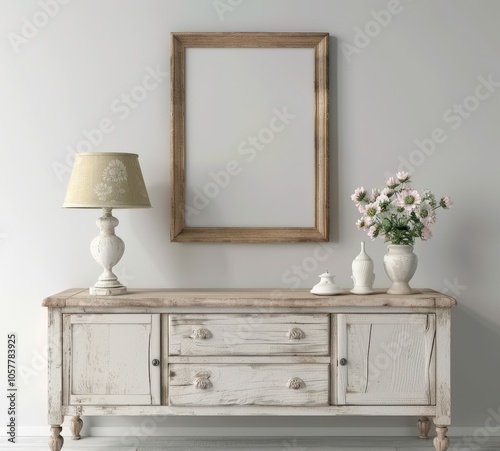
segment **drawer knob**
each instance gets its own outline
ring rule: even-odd
[[[160,362],[160,360],[158,359],[153,359],[152,361],[152,365],[155,366],[159,366]]]
[[[211,388],[213,385],[211,381],[210,380],[211,373],[209,372],[203,371],[195,374],[194,385],[195,389],[199,389],[204,390]]]
[[[287,334],[288,339],[293,340],[299,340],[305,338],[305,333],[299,328],[293,328],[289,330]]]
[[[301,379],[296,377],[288,380],[287,384],[287,388],[296,390],[299,389],[303,388],[305,385],[304,381]]]
[[[198,328],[200,329],[196,329],[191,336],[194,339],[204,339],[202,340],[210,339],[212,336],[212,334],[208,329],[204,328]]]
[[[343,366],[347,365],[347,359],[343,358],[341,358],[339,363],[340,363],[341,366]]]

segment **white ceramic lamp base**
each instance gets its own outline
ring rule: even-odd
[[[112,216],[112,208],[103,208],[103,215],[95,222],[100,229],[100,235],[93,239],[90,246],[91,252],[96,262],[105,269],[94,286],[88,290],[91,295],[102,295],[107,296],[118,295],[127,293],[127,288],[121,284],[116,275],[112,272],[112,268],[117,264],[123,255],[125,248],[124,242],[114,232],[115,228],[119,223],[118,219]]]

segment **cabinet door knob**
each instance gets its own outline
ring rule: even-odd
[[[339,362],[341,366],[343,366],[347,365],[347,359],[343,358],[341,358]]]
[[[288,339],[293,340],[299,340],[305,338],[305,333],[299,328],[291,328],[287,333],[287,335]]]
[[[212,334],[208,329],[204,328],[199,328],[195,330],[194,331],[191,337],[194,339],[205,339],[203,340],[210,339],[212,336]]]
[[[155,366],[159,366],[160,362],[160,360],[158,359],[153,359],[152,361],[152,365]]]

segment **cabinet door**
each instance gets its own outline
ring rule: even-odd
[[[160,358],[160,314],[69,314],[64,316],[64,381],[65,403],[75,405],[160,405],[160,365],[153,365],[152,360]]]
[[[435,314],[339,314],[337,318],[337,404],[349,405],[435,405]]]

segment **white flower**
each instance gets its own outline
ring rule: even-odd
[[[121,182],[127,180],[127,170],[125,165],[122,161],[118,160],[112,160],[104,170],[102,176],[103,180],[111,182]]]
[[[384,194],[381,194],[377,199],[377,204],[382,205],[387,204],[388,206],[391,202],[391,198],[390,200],[389,197]]]
[[[425,201],[420,204],[416,212],[417,216],[424,225],[427,226],[436,222],[436,214],[434,210],[429,202]]]
[[[431,237],[432,239],[432,234],[431,230],[427,227],[424,227],[421,231],[420,238],[425,241],[430,239]]]
[[[392,189],[396,187],[400,183],[396,178],[392,177],[391,177],[385,182],[387,188]]]
[[[368,236],[373,240],[377,237],[376,230],[377,232],[377,227],[375,226],[371,226],[368,231]]]
[[[112,192],[112,187],[104,183],[99,183],[95,186],[94,190],[100,201],[106,201],[108,197]]]
[[[395,190],[388,187],[386,187],[381,191],[381,195],[386,196],[389,198],[394,195]]]
[[[366,222],[365,222],[364,218],[362,218],[357,221],[356,220],[356,225],[358,230],[364,230],[366,226]]]
[[[396,178],[400,181],[398,182],[403,183],[409,181],[410,177],[410,174],[407,172],[402,171],[396,173]]]
[[[373,203],[374,202],[376,201],[380,194],[380,191],[377,189],[372,189],[370,197],[369,196],[369,201]]]
[[[445,196],[440,199],[440,203],[439,203],[442,208],[447,209],[451,208],[452,204],[453,204],[449,196]]]
[[[420,204],[421,200],[420,195],[417,190],[406,189],[397,194],[396,206],[405,208],[407,211],[411,211],[415,209],[418,204]]]
[[[358,203],[363,201],[366,200],[367,192],[363,187],[362,187],[355,189],[355,190],[354,194],[351,195],[351,199],[355,202]]]
[[[375,202],[374,202],[367,205],[366,204],[365,210],[364,212],[367,217],[372,217],[376,215],[376,214],[380,212],[380,206]]]

